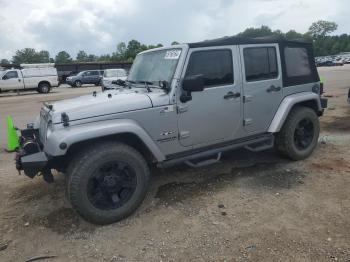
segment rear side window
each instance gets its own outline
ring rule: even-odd
[[[204,83],[205,87],[210,87],[228,84],[233,84],[233,68],[232,55],[231,50],[224,49],[222,50],[216,50],[198,51],[192,53],[189,61],[185,77],[188,77],[201,74],[204,76]]]
[[[308,53],[306,48],[298,47],[286,47],[284,50],[285,59],[286,63],[286,72],[288,77],[290,77],[309,76],[311,73],[310,63],[309,62]]]
[[[278,68],[276,51],[275,47],[258,47],[256,48],[245,48],[243,52],[244,59],[246,80],[247,82],[264,80],[278,78]]]

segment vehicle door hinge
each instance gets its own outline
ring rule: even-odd
[[[188,111],[188,106],[186,105],[178,105],[177,108],[177,113],[180,114]]]
[[[179,139],[184,139],[190,137],[190,132],[188,131],[180,131],[179,135]]]
[[[251,120],[253,119],[247,118],[243,120],[243,124],[244,126],[248,126],[248,125],[252,124],[253,121]]]

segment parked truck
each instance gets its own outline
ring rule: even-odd
[[[40,93],[46,93],[50,92],[51,88],[59,86],[57,71],[53,64],[49,63],[50,64],[21,64],[21,69],[11,69],[0,71],[0,92],[4,91],[19,90],[36,90]]]

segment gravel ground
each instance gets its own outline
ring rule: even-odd
[[[325,77],[326,94],[329,98],[329,108],[321,119],[322,131],[318,147],[312,156],[304,161],[292,162],[279,157],[272,152],[255,153],[240,151],[225,154],[220,164],[200,169],[192,169],[184,166],[163,170],[153,170],[152,183],[148,196],[136,213],[121,222],[106,226],[95,226],[84,221],[72,210],[64,195],[63,176],[56,174],[56,183],[48,185],[40,178],[32,179],[17,175],[13,163],[14,154],[0,152],[0,261],[21,261],[36,256],[58,256],[46,261],[350,261],[350,106],[346,102],[346,94],[350,84],[350,66],[335,68],[321,68],[319,73]],[[38,112],[42,102],[56,100],[88,93],[100,88],[92,87],[75,89],[61,87],[46,96],[30,92],[20,96],[13,94],[0,94],[1,128],[0,132],[1,146],[5,146],[4,124],[6,115],[11,113],[19,127],[32,120]]]

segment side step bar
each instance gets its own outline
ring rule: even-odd
[[[244,148],[251,151],[256,152],[268,149],[273,147],[274,143],[274,138],[273,134],[268,134],[252,139],[234,143],[225,145],[221,147],[211,149],[195,153],[188,155],[166,160],[157,165],[162,168],[166,168],[177,164],[184,163],[192,167],[200,167],[215,163],[216,163],[220,160],[222,151],[223,152],[229,151],[240,148]],[[193,160],[206,158],[217,155],[216,159],[209,159],[202,161],[198,163],[192,163]]]
[[[185,164],[189,166],[194,168],[198,168],[214,164],[220,161],[222,152],[219,152],[217,155],[216,159],[209,159],[201,161],[197,163],[194,163],[189,160],[185,161]]]

